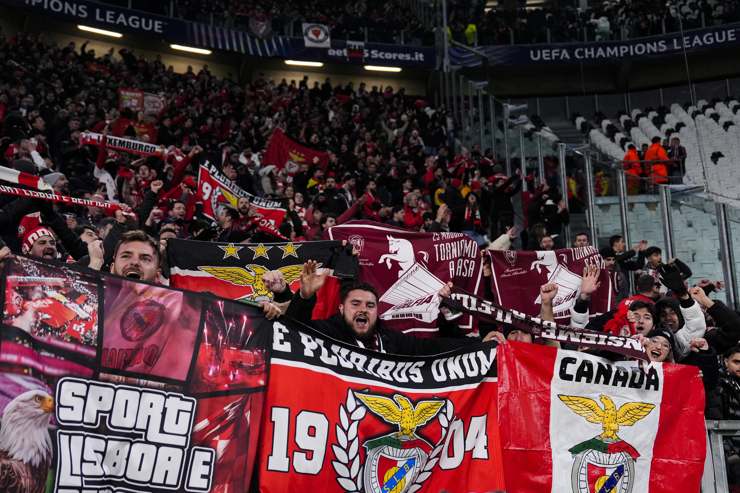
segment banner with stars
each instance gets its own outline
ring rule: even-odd
[[[256,302],[273,299],[273,294],[262,280],[263,275],[272,270],[279,270],[294,293],[299,287],[299,280],[303,264],[308,260],[315,260],[321,263],[322,268],[331,269],[333,274],[318,294],[318,301],[314,314],[314,318],[326,318],[334,313],[338,304],[339,283],[333,270],[340,261],[343,267],[350,254],[340,241],[324,241],[246,244],[204,242],[187,240],[173,239],[168,241],[167,252],[169,262],[171,286],[193,291],[208,292],[218,296],[234,300]],[[341,277],[352,277],[352,271],[343,273]]]

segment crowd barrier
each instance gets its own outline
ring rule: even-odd
[[[704,474],[702,480],[702,493],[722,493],[730,491],[730,486],[726,469],[726,459],[724,449],[724,440],[729,437],[740,437],[740,421],[734,420],[707,420],[707,457],[705,463]]]

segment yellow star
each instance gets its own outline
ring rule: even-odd
[[[248,248],[252,250],[254,253],[254,259],[261,257],[265,257],[263,258],[269,259],[268,252],[270,248],[261,243],[255,247],[249,246]]]
[[[229,243],[229,244],[224,246],[222,245],[217,245],[225,252],[223,259],[226,259],[230,257],[233,257],[237,259],[240,259],[239,255],[239,251],[245,247],[243,247],[234,245],[233,243]]]
[[[297,250],[303,245],[296,245],[290,242],[283,246],[279,245],[277,246],[283,251],[282,260],[289,256],[293,256],[298,259]]]

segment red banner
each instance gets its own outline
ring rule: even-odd
[[[265,493],[282,493],[287,491],[380,493],[389,492],[472,492],[501,491],[504,485],[498,433],[496,402],[496,348],[491,344],[471,343],[470,349],[428,358],[407,358],[368,351],[324,338],[314,331],[291,322],[274,322],[269,386],[263,415],[259,457],[259,491]]]
[[[493,292],[497,303],[509,309],[517,310],[536,317],[540,311],[539,289],[545,283],[556,283],[559,290],[553,302],[553,311],[557,322],[567,324],[570,318],[570,310],[580,292],[581,278],[585,267],[591,265],[600,268],[600,287],[591,297],[590,311],[592,315],[604,313],[612,309],[614,302],[614,289],[602,258],[594,246],[546,251],[489,251],[493,274],[491,278]]]
[[[237,208],[239,198],[245,197],[249,199],[252,208],[256,215],[267,220],[276,228],[282,223],[287,212],[278,201],[261,198],[253,195],[243,190],[230,180],[224,176],[213,166],[207,163],[199,167],[198,184],[198,195],[203,204],[203,211],[206,216],[215,219],[219,206],[224,205]],[[273,229],[269,232],[274,235],[278,232]]]
[[[589,493],[624,492],[667,493],[676,491],[699,492],[706,452],[706,435],[704,417],[704,391],[701,377],[696,367],[666,363],[642,364],[635,362],[614,362],[583,353],[530,344],[510,342],[499,348],[499,414],[507,493],[549,493],[576,492]]]
[[[263,161],[265,165],[273,165],[280,169],[287,167],[288,172],[293,173],[297,172],[301,164],[317,165],[324,168],[328,165],[328,152],[315,150],[300,144],[287,137],[281,129],[275,127],[265,152]]]
[[[119,110],[128,109],[137,112],[142,111],[147,114],[156,115],[164,109],[165,101],[163,97],[159,95],[151,93],[147,93],[140,90],[119,88],[118,92],[119,100]]]
[[[42,177],[25,172],[2,166],[0,166],[0,180],[33,188],[38,190],[47,191],[52,191],[53,189]]]
[[[5,185],[0,185],[0,194],[12,195],[22,197],[47,200],[48,201],[73,205],[78,205],[86,207],[94,207],[110,211],[121,209],[121,205],[117,204],[90,199],[84,199],[63,195],[56,194],[52,192],[45,192],[37,190],[31,190],[18,188]]]
[[[118,91],[119,102],[118,109],[120,110],[129,109],[135,112],[141,111],[143,109],[144,101],[144,92],[140,90],[125,88],[119,88]]]
[[[385,326],[407,333],[423,336],[435,335],[439,330],[437,320],[440,299],[435,294],[449,281],[469,293],[477,294],[481,279],[481,265],[478,246],[474,240],[461,233],[423,233],[404,230],[368,221],[351,221],[328,230],[332,240],[347,240],[359,251],[360,279],[369,283],[379,289],[379,312]],[[460,319],[460,327],[467,331],[474,332],[472,317],[466,316]]]

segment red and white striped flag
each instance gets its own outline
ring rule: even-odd
[[[6,167],[0,166],[0,180],[12,183],[31,187],[38,190],[52,191],[52,187],[41,177],[32,174]]]

